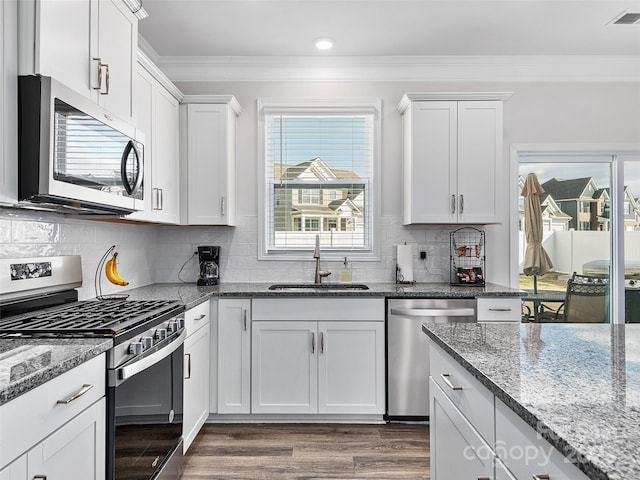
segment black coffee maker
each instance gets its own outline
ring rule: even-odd
[[[199,262],[199,276],[197,281],[197,285],[218,285],[220,277],[219,270],[219,258],[220,246],[197,246]]]

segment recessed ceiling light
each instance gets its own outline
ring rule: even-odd
[[[314,43],[315,47],[320,50],[328,50],[332,48],[334,44],[333,40],[329,38],[319,38],[314,41]]]

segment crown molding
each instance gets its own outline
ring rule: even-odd
[[[188,104],[192,103],[199,104],[227,104],[238,117],[242,111],[242,108],[234,95],[185,95],[182,99],[181,104]]]
[[[184,95],[169,79],[147,55],[140,48],[137,53],[137,60],[139,65],[146,70],[179,102],[183,100]]]
[[[555,82],[640,82],[640,56],[590,56],[384,56],[362,57],[259,57],[253,56],[239,57],[177,57],[159,56],[156,62],[164,73],[174,82],[217,81],[448,81]]]
[[[427,93],[405,93],[396,108],[402,115],[413,101],[502,101],[506,101],[511,98],[514,92],[431,92]]]

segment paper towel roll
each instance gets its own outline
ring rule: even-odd
[[[413,251],[411,245],[397,245],[397,264],[400,270],[399,274],[402,276],[402,281],[407,282],[413,282]]]

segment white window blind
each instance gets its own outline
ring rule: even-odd
[[[376,114],[373,108],[365,111],[347,111],[338,108],[320,111],[282,111],[271,109],[264,111],[264,145],[265,185],[264,232],[267,252],[306,250],[313,248],[316,234],[320,235],[322,250],[347,251],[370,251],[372,247],[372,194],[374,171],[374,138]]]

